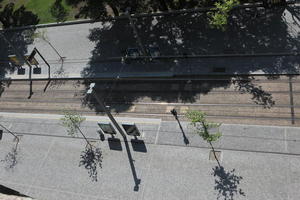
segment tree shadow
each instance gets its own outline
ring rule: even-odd
[[[13,146],[10,151],[6,154],[3,160],[0,161],[5,164],[5,168],[6,170],[10,170],[14,168],[16,168],[14,167],[18,164],[19,158],[19,151],[20,151],[18,147],[19,143],[19,140],[16,140],[14,139],[15,144]]]
[[[0,96],[1,98],[3,91],[4,93],[5,88],[10,86],[11,82],[11,80],[8,80],[4,81],[0,81]]]
[[[0,69],[0,79],[4,79],[7,74],[11,74],[16,70],[21,68],[24,64],[24,56],[28,53],[27,46],[33,42],[32,35],[34,34],[35,28],[31,28],[19,30],[10,30],[9,28],[21,26],[32,25],[37,24],[39,21],[38,16],[31,12],[32,11],[27,11],[24,6],[16,9],[14,3],[8,3],[3,9],[0,13],[0,21],[3,25],[3,29],[0,33],[0,52],[1,56]],[[15,55],[17,61],[15,62],[11,61],[9,57],[12,55]]]
[[[6,5],[0,13],[0,21],[2,22],[3,26],[4,29],[9,28],[21,26],[32,25],[38,24],[39,22],[38,16],[33,13],[30,11],[26,10],[26,9],[23,4],[21,7],[20,7],[16,9],[14,3],[10,3]]]
[[[88,172],[89,175],[93,182],[94,181],[98,181],[98,173],[97,169],[98,167],[102,168],[102,152],[100,148],[92,147],[88,145],[87,145],[84,151],[81,152],[80,158],[79,167],[83,166]]]
[[[238,77],[232,80],[236,90],[237,90],[241,93],[248,93],[252,95],[252,98],[253,102],[259,105],[261,105],[265,108],[271,108],[275,103],[275,101],[273,99],[272,94],[263,90],[261,86],[257,86],[252,82],[251,81],[255,80],[255,78],[250,76],[251,77],[242,78]]]
[[[52,76],[53,79],[51,80],[49,84],[49,88],[58,88],[62,86],[66,83],[66,78],[68,78],[68,74],[63,68],[62,66],[61,68],[54,72]]]
[[[74,7],[79,7],[78,13],[75,16],[75,18],[87,18],[98,19],[98,20],[107,16],[107,14],[104,3],[103,1],[99,1],[89,0],[82,2],[82,0],[67,0],[66,3]]]
[[[246,196],[245,194],[239,186],[240,183],[243,178],[242,176],[237,176],[235,173],[235,169],[234,169],[230,171],[226,171],[223,167],[215,166],[217,167],[213,168],[213,172],[212,174],[215,178],[215,185],[214,190],[218,191],[218,195],[217,199],[230,200],[234,200],[235,195],[239,195]]]
[[[262,7],[233,10],[229,20],[228,27],[224,32],[209,27],[206,14],[201,12],[140,17],[133,17],[133,21],[142,44],[138,42],[129,19],[114,20],[103,22],[100,27],[91,29],[89,39],[96,44],[89,63],[82,73],[82,77],[89,78],[98,76],[115,77],[114,81],[96,81],[97,93],[104,98],[104,102],[110,102],[111,109],[116,112],[126,111],[132,107],[135,102],[142,98],[148,98],[154,101],[189,103],[195,102],[201,94],[206,94],[216,88],[228,88],[233,84],[238,92],[251,94],[253,102],[265,108],[271,108],[275,103],[271,93],[266,91],[260,86],[254,83],[255,79],[250,73],[265,73],[269,76],[288,73],[295,74],[299,73],[299,67],[300,57],[296,54],[300,47],[299,36],[294,34],[290,29],[291,24],[287,22],[286,11],[286,5],[270,9],[266,9]],[[135,77],[144,76],[177,78],[176,75],[181,75],[187,78],[193,78],[196,72],[214,74],[213,80],[194,81],[190,82],[182,81],[163,81],[137,80],[133,81],[123,80],[122,77]],[[135,53],[140,54],[142,47],[146,49],[148,55],[153,58],[129,58],[128,49],[135,49]],[[89,100],[85,99],[83,103],[98,112],[102,112],[93,99]],[[213,68],[224,68],[225,72],[233,75],[226,76],[221,72],[215,73]],[[163,57],[156,57],[151,54],[151,48],[155,48]],[[244,74],[243,78],[238,78],[236,74]],[[207,55],[219,55],[211,58]],[[288,9],[297,10],[294,6]],[[207,57],[197,58],[198,55]],[[87,81],[86,87],[91,83]],[[300,28],[294,24],[294,28]]]

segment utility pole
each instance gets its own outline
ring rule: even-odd
[[[93,95],[98,103],[102,108],[105,112],[113,124],[117,129],[124,139],[126,139],[126,135],[124,133],[122,129],[117,122],[111,113],[108,106],[105,105],[105,104],[95,91],[94,92],[95,83],[91,83],[89,87],[89,90],[87,92],[88,95]]]
[[[141,181],[137,176],[136,169],[135,171],[134,161],[131,154],[129,145],[127,139],[126,135],[121,128],[111,113],[108,106],[106,106],[104,102],[102,100],[97,94],[94,90],[95,84],[96,83],[91,83],[88,91],[87,92],[88,95],[92,95],[94,96],[96,100],[105,112],[111,121],[117,129],[122,136],[123,138],[127,153],[130,166],[135,184],[134,189],[134,191],[138,191],[139,190],[139,186],[141,182]]]

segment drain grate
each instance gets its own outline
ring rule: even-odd
[[[19,140],[20,141],[23,136],[24,135],[15,135],[17,136],[15,137],[13,138],[13,142],[17,142],[17,141],[16,137],[18,138]]]
[[[221,161],[221,157],[222,153],[221,151],[215,151],[215,153],[216,157],[215,158],[214,154],[212,149],[209,153],[209,160],[216,161],[216,158],[217,157],[218,161]]]

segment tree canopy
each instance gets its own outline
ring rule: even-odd
[[[145,0],[88,0],[67,0],[67,4],[74,6],[83,5],[79,10],[77,17],[87,17],[98,20],[110,16],[119,16],[128,12],[132,14],[161,12],[170,11],[189,9],[206,7],[210,9],[207,12],[207,19],[212,28],[215,28],[223,30],[226,28],[231,11],[237,6],[241,4],[248,3],[254,3],[259,2],[254,0],[151,0],[153,1]],[[281,4],[286,2],[286,0],[261,0],[260,2],[265,6],[276,4]]]

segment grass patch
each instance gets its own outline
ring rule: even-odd
[[[15,8],[13,9],[17,9],[23,5],[26,9],[27,10],[32,12],[37,15],[39,19],[39,23],[49,23],[56,22],[56,19],[51,15],[50,11],[51,5],[56,1],[54,0],[3,0],[0,4],[1,6],[2,4],[2,8],[1,10],[9,3],[13,3],[15,4]],[[68,14],[66,20],[72,20],[76,19],[74,17],[78,10],[77,8],[74,8],[68,5],[67,5],[65,0],[62,1],[62,6],[67,10]]]

